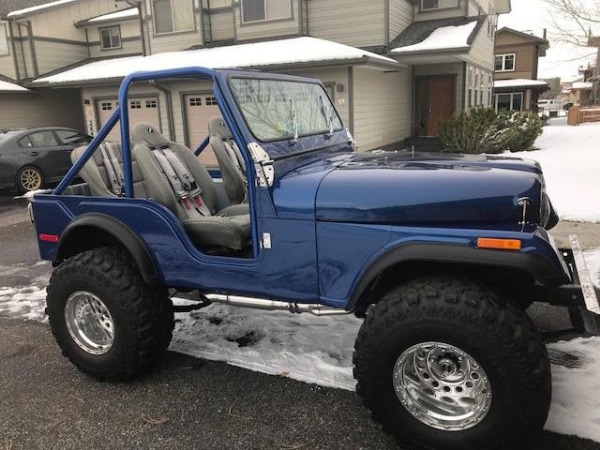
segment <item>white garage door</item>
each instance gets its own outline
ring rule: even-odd
[[[162,131],[160,126],[158,102],[157,97],[146,97],[142,98],[128,99],[130,128],[138,122],[145,122],[150,124]],[[100,125],[104,124],[115,110],[118,103],[116,99],[97,100],[97,108]],[[120,128],[118,123],[109,134],[106,140],[120,141]]]
[[[192,94],[184,97],[185,105],[187,131],[188,137],[187,142],[189,147],[194,151],[202,141],[208,134],[208,122],[211,117],[220,115],[220,111],[217,105],[216,98],[211,95]],[[217,167],[218,163],[212,149],[209,145],[200,155],[200,159],[203,164],[208,167]]]

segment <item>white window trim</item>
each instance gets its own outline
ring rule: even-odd
[[[192,28],[183,30],[174,30],[173,16],[171,17],[172,25],[173,30],[166,32],[156,32],[156,19],[155,2],[154,0],[150,0],[152,11],[152,22],[153,34],[156,36],[162,36],[174,34],[184,33],[188,33],[193,32],[197,30],[196,25],[196,14],[194,10],[194,3],[190,2],[192,9]],[[173,6],[171,1],[171,11]]]
[[[516,53],[508,53],[506,54],[499,54],[495,55],[494,62],[494,69],[495,67],[495,62],[496,58],[501,57],[502,59],[502,69],[500,70],[494,70],[497,72],[514,72],[516,69]],[[511,69],[505,69],[506,62],[506,58],[509,56],[513,56],[513,68]]]
[[[420,12],[425,12],[442,11],[452,9],[459,9],[461,6],[461,1],[463,0],[456,0],[457,2],[457,6],[447,7],[440,7],[440,6],[433,8],[425,8],[423,5],[424,0],[420,0],[419,7],[420,5]]]
[[[102,51],[115,50],[122,49],[123,47],[121,32],[121,29],[119,25],[115,26],[99,28],[98,30],[100,39],[100,47]],[[112,29],[116,29],[118,33],[119,39],[119,46],[104,47],[104,42],[102,37],[102,33],[103,31],[107,31],[110,33]],[[112,45],[112,34],[110,34],[110,39]]]
[[[268,0],[263,0],[264,4],[265,15],[265,19],[246,21],[244,17],[243,4],[244,0],[239,0],[240,11],[240,15],[241,23],[245,25],[248,24],[253,24],[284,20],[289,20],[293,18],[292,9],[293,11],[293,0],[283,0],[285,1],[289,1],[290,6],[289,11],[289,16],[276,18],[272,19],[266,18],[267,12],[266,1]]]
[[[495,107],[495,111],[498,112],[498,99],[500,95],[510,95],[511,99],[510,103],[511,107],[510,111],[517,111],[517,110],[514,109],[514,96],[517,95],[521,95],[521,105],[519,110],[518,111],[523,111],[524,102],[525,100],[525,96],[524,92],[508,92],[506,93],[496,93],[495,96],[495,101],[494,105]]]
[[[11,54],[10,51],[10,45],[8,33],[8,24],[6,23],[0,23],[0,36],[2,36],[2,34],[6,42],[6,53],[0,53],[0,56],[7,56]]]

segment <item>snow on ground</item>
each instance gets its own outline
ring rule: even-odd
[[[355,337],[362,322],[353,316],[318,317],[307,314],[295,315],[285,312],[268,312],[216,304],[202,310],[189,314],[178,314],[174,336],[170,350],[205,359],[223,361],[233,365],[269,374],[285,376],[298,380],[330,387],[353,390],[355,385],[352,373],[352,356]],[[551,355],[566,355],[567,360],[576,361],[569,367],[553,364],[553,400],[546,429],[563,434],[573,434],[600,442],[600,359],[600,337],[557,342],[548,346]],[[40,321],[47,321],[44,312],[46,293],[41,280],[36,280],[34,286],[21,288],[0,288],[0,316]],[[594,282],[600,286],[600,248],[585,254],[590,270],[595,276]],[[176,303],[185,304],[186,300],[176,298]]]
[[[544,127],[544,132],[536,142],[537,151],[513,153],[512,156],[533,159],[539,161],[543,170],[549,195],[562,220],[567,220],[600,223],[600,123],[590,123],[577,126],[566,126],[566,118],[550,119],[549,126]]]

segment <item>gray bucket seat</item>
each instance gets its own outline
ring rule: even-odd
[[[208,127],[209,131],[209,141],[217,159],[221,170],[221,175],[227,195],[232,203],[243,203],[247,197],[247,187],[245,162],[239,149],[234,141],[231,133],[221,116],[215,116],[210,118]]]
[[[251,234],[250,219],[248,205],[230,205],[219,209],[214,182],[207,171],[188,148],[168,140],[149,124],[141,123],[133,127],[132,155],[133,185],[135,198],[148,198],[162,204],[172,211],[181,221],[187,233],[197,246],[207,249],[219,248],[240,250],[249,239]],[[163,169],[157,161],[153,151],[160,148],[170,150],[177,156],[197,184],[200,200],[203,205],[202,211],[194,202],[189,209],[174,191]],[[103,156],[101,151],[96,151],[82,169],[79,175],[88,183],[93,196],[117,196],[111,185],[111,165]],[[103,146],[110,145],[120,167],[121,163],[120,144],[102,143]],[[72,151],[71,158],[74,163],[85,150],[85,146]]]

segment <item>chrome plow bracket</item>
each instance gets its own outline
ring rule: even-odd
[[[596,314],[600,315],[600,306],[589,271],[586,264],[580,244],[576,235],[570,235],[569,238],[575,264],[575,269],[582,292],[587,310]]]

